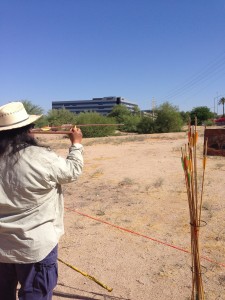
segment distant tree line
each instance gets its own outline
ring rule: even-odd
[[[126,132],[144,134],[159,133],[178,132],[182,130],[183,126],[191,120],[192,124],[197,116],[198,125],[210,125],[213,121],[214,115],[207,106],[194,107],[190,112],[180,112],[176,106],[174,106],[168,102],[166,102],[157,107],[153,114],[143,114],[138,107],[132,112],[125,106],[121,104],[115,106],[109,114],[105,116],[95,112],[86,112],[78,114],[75,114],[65,109],[54,110],[49,110],[45,116],[43,113],[43,109],[39,106],[32,104],[30,101],[24,100],[23,103],[26,109],[29,114],[43,114],[42,118],[37,121],[36,127],[53,126],[59,126],[65,124],[115,124],[119,123],[124,125],[119,127],[115,126],[94,127],[82,127],[82,130],[84,137],[100,137],[112,135],[115,135],[117,129]]]

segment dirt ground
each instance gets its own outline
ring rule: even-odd
[[[90,139],[83,139],[85,166],[82,175],[77,182],[64,186],[65,208],[65,234],[59,244],[59,258],[93,277],[114,290],[109,292],[98,284],[59,262],[59,277],[58,284],[54,291],[53,300],[79,299],[88,300],[94,299],[101,300],[146,300],[191,299],[191,255],[185,251],[190,251],[190,237],[189,214],[186,189],[181,161],[181,149],[187,142],[187,132],[176,133],[144,135],[129,135],[125,136]],[[225,299],[225,203],[224,199],[225,157],[211,156],[207,160],[204,189],[202,219],[206,225],[201,228],[200,235],[203,272],[203,280],[206,300],[212,300]],[[41,141],[47,140],[48,144],[60,155],[65,157],[68,151],[69,140],[57,135],[38,136]],[[202,178],[202,163],[203,129],[199,129],[200,138],[198,142],[199,178]]]

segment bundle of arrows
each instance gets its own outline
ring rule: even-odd
[[[181,159],[184,172],[186,186],[190,217],[191,246],[192,268],[191,266],[192,276],[192,283],[191,300],[205,300],[202,277],[202,267],[200,263],[200,254],[199,239],[200,229],[204,223],[201,219],[202,204],[205,172],[206,165],[207,149],[207,140],[204,141],[203,154],[203,164],[202,171],[201,184],[199,184],[197,168],[197,143],[198,139],[197,124],[197,120],[195,117],[195,125],[191,126],[189,122],[188,131],[188,143],[183,150],[181,147]]]
[[[103,126],[115,126],[115,127],[119,126],[123,126],[125,124],[109,124],[105,123],[107,124],[79,124],[77,125],[67,124],[59,126],[45,126],[41,128],[36,128],[32,129],[32,133],[37,134],[69,134],[71,129],[74,128],[79,127],[86,127]]]

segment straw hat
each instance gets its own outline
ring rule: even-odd
[[[0,107],[0,131],[10,130],[13,129],[23,127],[32,123],[39,119],[42,115],[28,115],[24,107],[23,103],[19,102],[12,102],[7,104]]]

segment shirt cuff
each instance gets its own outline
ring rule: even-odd
[[[70,146],[76,146],[74,147],[79,148],[83,147],[82,144],[78,143],[75,143]]]
[[[80,150],[81,154],[83,151],[83,145],[79,143],[75,143],[71,145],[69,149],[69,151],[76,150]]]

